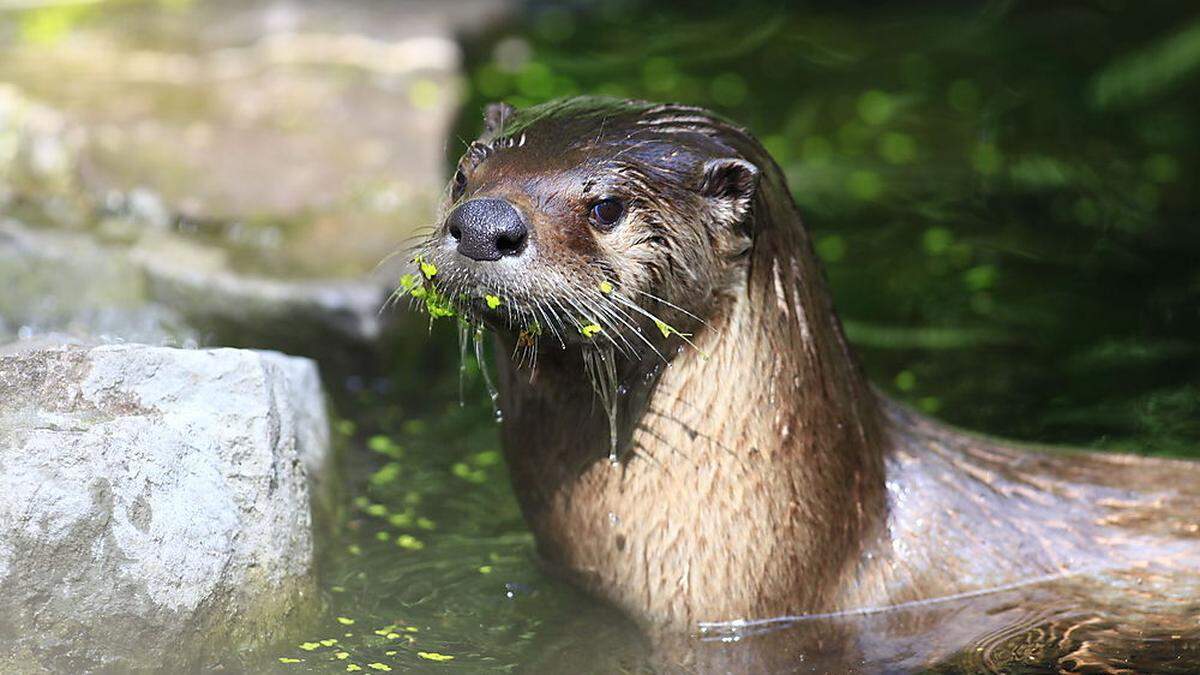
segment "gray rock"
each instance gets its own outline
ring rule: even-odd
[[[165,670],[197,667],[219,651],[261,643],[308,616],[315,604],[309,476],[320,474],[328,453],[328,424],[316,367],[311,361],[272,353],[228,349],[188,350],[130,345],[19,351],[0,357],[0,646],[0,672]]]
[[[182,215],[206,241],[235,251],[239,271],[292,277],[355,276],[367,273],[402,240],[432,220],[445,183],[446,146],[461,99],[459,32],[496,23],[510,8],[508,0],[373,2],[249,0],[169,6],[159,3],[133,3],[89,16],[57,39],[23,40],[0,31],[0,169],[7,154],[17,161],[18,192],[73,198],[81,193],[150,227],[162,227]]]
[[[379,309],[396,282],[403,256],[388,258],[435,218],[446,176],[446,145],[462,95],[458,33],[492,26],[508,12],[510,0],[371,2],[250,0],[176,5],[136,2],[81,14],[65,31],[30,40],[0,28],[0,211],[10,219],[0,230],[0,288],[10,289],[0,301],[0,339],[54,332],[153,343],[265,347],[348,362],[371,358],[382,328]]]
[[[169,305],[152,301],[143,269],[128,256],[122,247],[102,244],[86,233],[28,228],[12,220],[0,220],[0,288],[6,289],[0,296],[0,343],[49,334],[63,334],[82,338],[117,339],[154,344],[182,344],[195,340],[197,335]]]

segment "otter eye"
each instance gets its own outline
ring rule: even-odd
[[[624,205],[620,200],[613,198],[607,198],[599,201],[592,205],[590,212],[591,218],[595,225],[602,229],[610,229],[618,223],[624,213]]]
[[[467,182],[467,177],[460,167],[454,174],[451,195],[452,199],[456,201],[461,197],[465,189]]]

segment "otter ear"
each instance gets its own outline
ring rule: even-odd
[[[487,105],[484,112],[484,137],[492,137],[502,132],[507,123],[516,110],[512,105],[505,102],[495,102]]]
[[[705,164],[699,192],[704,196],[713,201],[718,212],[730,223],[736,223],[744,219],[748,212],[759,183],[760,171],[755,165],[743,159],[731,158],[722,158],[709,161]]]

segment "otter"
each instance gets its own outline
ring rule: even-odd
[[[419,249],[426,291],[457,312],[465,328],[483,325],[495,330],[502,443],[517,497],[545,563],[646,626],[679,633],[877,611],[1108,570],[1195,570],[1200,560],[1200,466],[1185,461],[1024,447],[958,431],[895,403],[870,385],[844,335],[813,247],[780,169],[752,134],[711,111],[680,105],[582,96],[518,110],[503,103],[487,106],[483,134],[465,150],[452,179],[442,220]]]

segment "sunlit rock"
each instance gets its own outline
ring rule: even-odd
[[[57,332],[163,344],[229,345],[349,359],[369,357],[383,327],[379,311],[395,284],[405,242],[433,220],[445,180],[446,145],[461,96],[459,32],[481,29],[499,19],[508,3],[497,0],[455,3],[128,3],[80,7],[65,14],[33,7],[11,15],[19,19],[0,33],[0,212],[9,217],[0,229],[0,276],[9,296],[0,300],[0,339]],[[56,20],[36,21],[44,10]]]
[[[0,93],[0,161],[3,157],[5,98],[21,97],[39,108],[39,133],[22,145],[23,162],[35,175],[77,179],[80,189],[102,203],[108,195],[125,195],[128,208],[146,213],[147,195],[157,195],[162,204],[150,204],[150,220],[163,223],[180,216],[209,242],[237,250],[240,270],[292,276],[351,276],[369,272],[401,241],[432,219],[445,181],[446,146],[461,97],[459,33],[494,23],[509,3],[494,0],[449,3],[139,3],[75,11],[53,31],[0,32],[0,82],[9,85],[9,94]]]
[[[229,649],[264,642],[302,620],[315,608],[309,479],[323,472],[330,438],[319,379],[313,362],[270,352],[155,348],[138,345],[109,345],[90,348],[20,349],[0,356],[0,644],[0,672],[62,672],[193,669]]]

